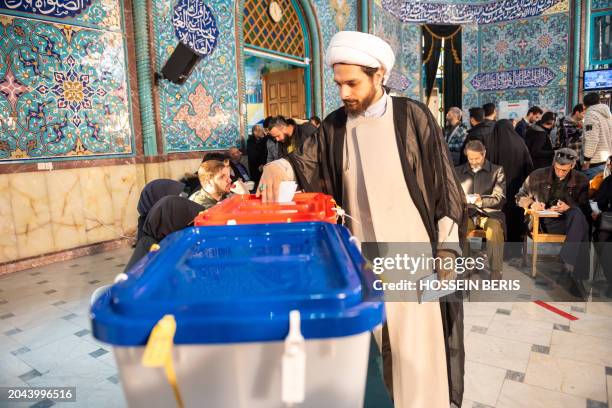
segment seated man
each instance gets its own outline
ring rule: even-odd
[[[198,175],[202,188],[191,195],[189,199],[201,205],[204,209],[208,209],[227,197],[232,187],[232,183],[230,175],[230,171],[229,160],[220,161],[218,160],[207,160],[201,164],[198,171]]]
[[[240,179],[245,182],[251,181],[251,179],[246,166],[242,164],[240,160],[242,156],[241,151],[236,147],[231,147],[228,151],[230,158],[230,175],[233,181]]]
[[[557,234],[566,234],[566,239],[560,253],[561,259],[564,263],[564,269],[571,279],[569,290],[572,295],[580,297],[584,294],[581,279],[586,279],[588,254],[589,225],[586,217],[590,215],[591,211],[588,198],[588,180],[586,176],[574,169],[578,156],[575,150],[563,148],[555,152],[553,165],[534,170],[525,181],[516,196],[517,205],[527,210],[540,211],[545,209],[555,211],[561,214],[558,218],[540,218],[540,227],[543,232]]]
[[[478,140],[472,140],[466,144],[465,152],[468,162],[455,168],[456,173],[464,191],[469,205],[468,232],[479,227],[486,231],[487,253],[491,270],[491,279],[500,279],[503,266],[504,228],[504,216],[501,210],[505,202],[506,184],[504,172],[502,167],[491,163],[485,159],[486,153],[484,144]]]

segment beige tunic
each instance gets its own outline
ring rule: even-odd
[[[348,117],[343,179],[345,209],[349,215],[355,219],[351,224],[352,233],[361,241],[429,243],[429,237],[418,211],[406,186],[396,143],[391,100],[389,96],[384,96],[387,100],[387,109],[381,117]],[[445,348],[439,303],[435,302],[419,304],[415,301],[409,302],[386,302],[387,322],[392,353],[394,400],[395,408],[418,408],[425,407],[440,408],[449,406]],[[422,276],[432,271],[421,271]]]

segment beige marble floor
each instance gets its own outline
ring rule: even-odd
[[[465,303],[465,325],[466,365],[464,407],[549,407],[612,408],[612,303],[553,303],[557,307],[579,318],[575,321],[570,321],[531,302],[509,303]],[[53,405],[71,407],[101,407],[118,408],[125,405],[117,369],[109,346],[98,342],[91,336],[88,314],[89,298],[94,289],[111,281],[121,271],[130,254],[129,248],[81,258],[40,268],[27,270],[0,278],[0,386],[44,386],[71,385],[77,387],[77,402]],[[48,407],[53,403],[3,405],[0,401],[0,406],[20,407],[25,406]]]

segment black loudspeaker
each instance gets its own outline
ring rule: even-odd
[[[163,77],[176,84],[183,84],[186,80],[201,57],[180,41],[174,51],[162,69],[162,73]]]

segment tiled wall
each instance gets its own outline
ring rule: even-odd
[[[125,55],[125,38],[121,17],[121,6],[118,0],[94,0],[81,3],[83,7],[74,17],[49,19],[54,13],[41,14],[35,2],[23,2],[23,9],[31,12],[15,11],[0,7],[0,160],[39,159],[129,154],[133,151],[133,145]],[[57,9],[66,2],[56,2]]]
[[[346,30],[357,31],[357,9],[360,3],[359,0],[311,0],[320,28],[321,37],[320,39],[322,58],[332,37],[336,32]],[[324,116],[330,113],[342,105],[336,86],[333,80],[333,70],[325,65],[323,71],[323,87],[324,85],[323,100]]]
[[[502,100],[514,100],[527,99],[531,105],[537,105],[556,112],[565,111],[567,102],[567,74],[569,59],[569,36],[570,24],[567,2],[561,2],[541,16],[524,19],[484,25],[463,25],[463,108],[481,105],[488,102],[498,102]],[[545,68],[553,72],[552,79],[546,85],[527,88],[519,88],[494,91],[480,91],[474,88],[472,81],[477,74],[488,73],[495,73],[528,69]]]
[[[480,72],[508,71],[518,69],[547,67],[555,74],[553,80],[544,87],[525,89],[515,89],[498,92],[482,92],[480,96],[480,103],[495,102],[506,100],[528,99],[530,103],[555,112],[565,111],[567,98],[567,71],[569,56],[568,40],[569,36],[569,17],[567,11],[523,20],[480,26]]]
[[[238,97],[238,77],[236,73],[236,34],[234,1],[214,0],[206,2],[213,13],[219,32],[216,46],[212,53],[199,61],[191,74],[184,84],[177,85],[165,80],[160,81],[159,94],[161,128],[166,152],[172,152],[221,149],[236,145],[239,141],[240,117]],[[153,13],[155,52],[155,69],[159,73],[178,43],[172,22],[176,0],[153,0]]]
[[[420,68],[421,64],[421,30],[420,25],[409,23],[402,23],[397,17],[390,13],[381,6],[378,0],[374,2],[372,13],[372,19],[373,33],[389,42],[396,55],[396,61],[388,85],[394,92],[417,100],[421,100],[421,72]]]

